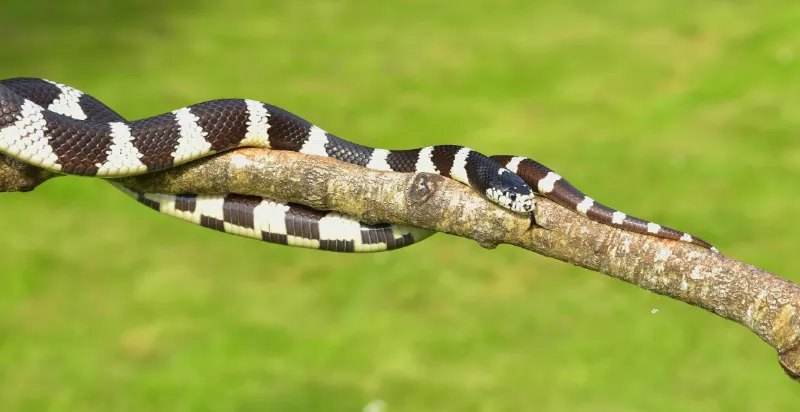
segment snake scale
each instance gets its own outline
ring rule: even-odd
[[[533,215],[535,194],[539,194],[594,221],[627,231],[695,244],[715,252],[716,248],[695,236],[625,214],[594,201],[549,168],[531,159],[509,155],[487,156],[464,146],[442,145],[402,150],[372,148],[344,140],[292,113],[270,104],[248,99],[220,99],[207,101],[139,120],[129,121],[93,97],[73,87],[45,79],[19,77],[0,81],[0,152],[43,169],[62,174],[108,178],[137,175],[164,169],[239,147],[256,147],[275,150],[286,150],[327,157],[375,170],[435,173],[467,185],[492,202],[515,213]],[[147,193],[110,181],[114,186],[156,211],[216,230],[273,243],[339,252],[370,252],[396,249],[417,243],[435,233],[424,229],[392,224],[367,224],[337,211],[322,211],[298,204],[281,202],[257,196],[233,194],[216,195]]]

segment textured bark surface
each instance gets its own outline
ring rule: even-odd
[[[0,153],[0,192],[25,192],[33,190],[35,187],[47,180],[58,175],[35,167],[4,155]]]
[[[513,245],[628,282],[646,290],[702,308],[749,328],[777,351],[780,364],[793,380],[800,381],[800,285],[742,262],[710,252],[693,245],[626,232],[596,223],[540,197],[536,204],[536,221],[548,229],[530,228],[530,219],[507,211],[487,201],[465,185],[437,175],[425,174],[404,174],[369,170],[330,159],[296,153],[248,149],[241,149],[161,172],[117,180],[150,192],[238,193],[258,195],[305,204],[320,209],[335,209],[358,217],[365,221],[401,223],[473,239],[483,247],[492,248],[502,243]],[[27,191],[55,175],[0,157],[0,191]]]

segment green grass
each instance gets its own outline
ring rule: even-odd
[[[779,368],[774,351],[746,329],[714,315],[588,271],[510,247],[488,251],[467,240],[440,234],[420,245],[386,254],[349,256],[274,246],[214,232],[150,212],[99,180],[60,177],[27,194],[0,196],[0,406],[7,411],[359,411],[372,400],[384,400],[388,411],[789,411],[800,402],[800,392]],[[796,134],[800,127],[799,4],[788,0],[753,2],[666,0],[634,2],[470,0],[459,5],[436,2],[305,1],[57,2],[37,0],[6,5],[0,19],[0,78],[39,75],[86,90],[130,118],[148,116],[214,97],[249,97],[285,107],[343,137],[378,147],[407,148],[439,143],[465,144],[488,154],[519,154],[544,162],[605,204],[704,237],[729,255],[798,281],[799,262],[791,259],[800,241],[800,148]]]

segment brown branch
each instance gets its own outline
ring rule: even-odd
[[[780,364],[793,379],[800,382],[800,286],[787,280],[745,263],[687,244],[626,232],[598,224],[542,198],[537,199],[536,221],[549,229],[530,229],[527,217],[508,212],[491,203],[464,185],[437,175],[425,174],[404,174],[369,170],[330,159],[290,152],[241,149],[165,171],[119,180],[146,191],[168,193],[186,192],[205,193],[232,192],[257,195],[306,204],[319,209],[335,209],[358,217],[368,222],[401,223],[473,239],[484,247],[492,248],[501,243],[510,244],[614,277],[649,291],[702,308],[747,327],[777,351]],[[12,162],[0,162],[0,189],[30,188],[52,176]],[[9,173],[9,164],[16,165],[18,172]]]
[[[40,184],[49,179],[58,175],[30,165],[4,155],[0,152],[0,192],[26,192],[32,190]]]

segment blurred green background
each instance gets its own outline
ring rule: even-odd
[[[368,404],[390,411],[797,411],[800,391],[780,370],[773,350],[744,328],[706,312],[583,269],[506,246],[487,252],[471,241],[440,234],[419,245],[391,253],[353,256],[276,246],[210,231],[155,213],[98,180],[69,177],[51,181],[31,193],[0,195],[0,409],[7,411],[360,411]],[[460,3],[425,1],[119,1],[107,3],[34,0],[4,4],[0,20],[0,77],[41,76],[85,90],[133,120],[217,97],[248,97],[284,107],[345,138],[377,147],[406,148],[445,143],[464,144],[488,154],[523,154],[549,165],[597,200],[629,213],[704,237],[728,255],[797,281],[800,263],[791,260],[800,241],[800,147],[799,2],[782,0],[760,2],[659,0],[633,2],[470,0]]]

